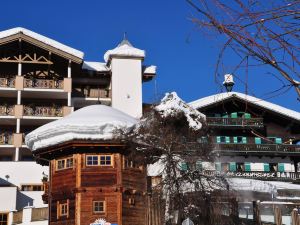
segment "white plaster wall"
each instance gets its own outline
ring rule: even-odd
[[[27,200],[27,203],[25,198],[23,201],[20,199],[18,199],[17,206],[17,207],[32,206],[36,207],[37,208],[47,207],[48,205],[43,203],[42,196],[45,193],[42,191],[20,191],[22,192],[19,192],[33,201],[28,202]]]
[[[139,59],[125,59],[113,58],[111,62],[112,74],[112,107],[120,110],[136,118],[140,118],[142,115],[142,61]]]
[[[0,165],[0,183],[3,182],[8,182],[19,187],[20,187],[21,184],[42,184],[41,180],[43,176],[42,173],[48,174],[49,167],[45,166],[41,166],[35,162],[1,162]],[[7,174],[10,178],[6,179],[5,175],[6,177]]]
[[[0,212],[8,212],[16,210],[17,192],[17,187],[1,187],[0,190]]]

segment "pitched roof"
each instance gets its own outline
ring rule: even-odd
[[[227,93],[222,93],[209,96],[190,102],[189,105],[197,109],[203,108],[207,106],[211,105],[227,100],[231,98],[235,98],[243,100],[268,110],[271,111],[275,112],[284,116],[295,119],[300,121],[300,113],[296,111],[292,110],[286,108],[270,102],[242,93],[236,92],[231,92]]]
[[[145,56],[145,51],[134,47],[132,45],[127,39],[124,39],[117,47],[111,50],[109,50],[104,54],[104,58],[105,62],[108,62],[112,56],[130,57],[139,58],[144,58]]]
[[[82,70],[83,69],[99,72],[106,72],[111,70],[106,66],[106,63],[98,62],[96,62],[84,61],[82,66]]]
[[[18,27],[10,29],[0,32],[0,39],[4,38],[21,33],[32,38],[44,43],[50,46],[60,50],[69,54],[77,57],[81,59],[83,59],[84,55],[84,53],[80,51],[65,45],[61,43],[49,38],[29,30],[21,27]]]

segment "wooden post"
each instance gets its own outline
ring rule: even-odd
[[[290,224],[295,225],[300,225],[300,219],[298,215],[298,211],[295,207],[295,210],[294,208],[291,214],[291,221],[292,223]]]
[[[282,225],[282,217],[281,210],[277,207],[276,206],[274,216],[274,220],[276,225]]]
[[[260,201],[253,201],[253,220],[256,225],[261,225],[260,210]]]

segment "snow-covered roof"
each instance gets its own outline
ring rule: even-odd
[[[19,33],[23,33],[25,35],[44,43],[48,45],[58,49],[72,55],[77,57],[81,59],[83,59],[84,55],[84,53],[80,51],[65,45],[54,40],[34,32],[24,28],[20,27],[18,27],[10,29],[0,32],[0,39],[8,37]]]
[[[213,95],[199,99],[195,101],[189,103],[189,105],[196,109],[198,109],[217,103],[221,102],[233,97],[243,100],[258,106],[277,113],[297,120],[300,120],[300,113],[286,108],[275,104],[252,96],[237,92],[230,92],[226,93],[222,93]]]
[[[198,130],[202,128],[202,122],[200,121],[205,120],[206,116],[186,103],[180,98],[178,96],[176,92],[171,92],[173,93],[166,93],[165,97],[162,99],[160,104],[155,107],[155,110],[159,112],[161,115],[165,117],[170,116],[174,116],[182,112],[185,116],[188,122],[190,127],[195,130]]]
[[[107,62],[109,61],[111,57],[115,56],[124,57],[145,58],[145,51],[134,47],[132,45],[127,39],[124,39],[117,47],[111,50],[109,50],[104,54],[104,58],[105,62]]]
[[[300,189],[300,185],[295,184],[287,182],[273,181],[265,181],[252,179],[236,178],[227,178],[228,184],[229,184],[231,189],[239,191],[247,191],[266,192],[270,194],[278,192],[276,191],[280,189],[289,190],[298,190]]]
[[[143,73],[146,74],[156,74],[156,71],[157,67],[153,65],[149,65],[151,66],[143,66]]]
[[[84,61],[82,66],[82,70],[83,69],[99,72],[105,72],[109,71],[109,69],[106,65],[106,63],[98,62],[94,62]]]
[[[137,123],[136,119],[118,110],[108,106],[102,105],[92,105],[80,109],[63,118],[47,124],[38,128],[27,135],[26,134],[25,141],[26,145],[33,151],[38,149],[52,146],[72,140],[110,140],[114,138],[116,129],[128,130]]]

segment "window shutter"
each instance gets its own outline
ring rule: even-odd
[[[196,170],[198,171],[202,171],[202,162],[200,161],[196,161]]]
[[[269,163],[264,163],[264,172],[270,172],[270,168]]]
[[[182,162],[181,165],[181,170],[183,171],[187,171],[188,170],[188,166],[186,162]]]
[[[230,162],[230,164],[228,165],[230,165],[229,169],[231,172],[235,172],[237,170],[236,167],[236,163],[234,162]]]
[[[230,137],[228,136],[225,137],[225,142],[228,143],[230,143]]]
[[[284,163],[278,163],[278,171],[280,172],[284,172],[285,171],[284,167]]]
[[[275,143],[278,144],[282,144],[282,138],[275,138]]]
[[[221,171],[221,163],[220,162],[216,162],[215,165],[215,167],[216,171],[222,172]]]
[[[261,138],[257,137],[255,137],[255,144],[261,144]]]
[[[251,170],[251,164],[249,162],[245,162],[244,164],[245,166],[245,170],[246,172],[250,172]]]
[[[234,143],[238,143],[238,138],[237,137],[233,137]]]
[[[231,118],[237,118],[238,116],[237,112],[233,112],[232,114],[231,112]]]
[[[245,144],[247,143],[247,137],[242,137],[242,143]]]
[[[219,136],[216,137],[217,143],[221,143],[221,137]]]
[[[251,118],[251,114],[247,113],[245,113],[244,116],[245,119],[250,119]]]
[[[224,118],[228,118],[228,114],[223,114],[222,117]]]

